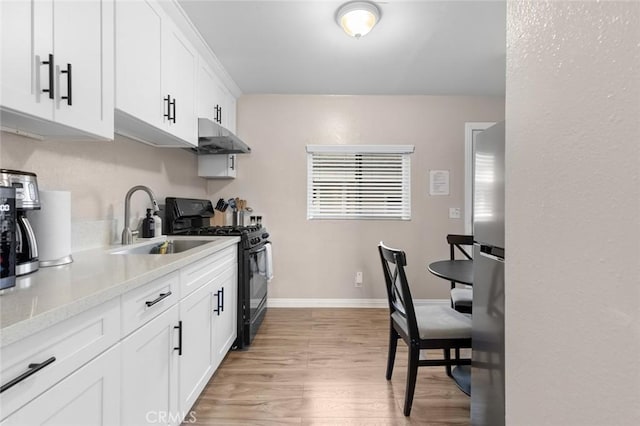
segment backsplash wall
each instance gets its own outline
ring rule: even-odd
[[[106,142],[92,141],[79,142],[39,141],[5,132],[0,132],[0,167],[37,173],[39,188],[49,190],[65,190],[71,192],[72,216],[72,251],[108,244],[119,240],[123,225],[125,194],[134,185],[145,185],[152,189],[159,203],[163,205],[165,196],[206,197],[206,180],[197,177],[197,161],[195,155],[182,149],[153,147],[116,135],[115,140]],[[138,217],[143,217],[149,205],[147,193],[139,192],[133,195],[131,208],[132,226],[136,225]]]

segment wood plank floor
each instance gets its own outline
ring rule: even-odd
[[[402,415],[406,375],[406,345],[399,341],[394,372],[391,382],[385,379],[388,338],[388,309],[298,309],[270,308],[258,335],[248,350],[230,352],[194,406],[190,424],[213,425],[425,425],[469,425],[470,399],[460,391],[446,374],[443,367],[420,367],[411,416],[407,418]]]

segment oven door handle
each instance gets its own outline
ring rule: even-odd
[[[259,246],[254,247],[249,250],[249,254],[254,254],[259,253],[263,251],[266,251],[266,244],[270,243],[267,241],[266,241]]]

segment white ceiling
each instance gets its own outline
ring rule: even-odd
[[[504,95],[505,80],[506,20],[506,1],[476,1],[394,0],[378,2],[382,15],[380,22],[368,35],[358,40],[347,36],[335,22],[335,12],[345,2],[300,0],[293,1],[203,0],[178,0],[182,7],[230,75],[244,93],[311,94],[357,94],[492,95]]]

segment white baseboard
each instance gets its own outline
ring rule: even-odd
[[[267,298],[267,308],[388,308],[388,303],[386,299],[328,299],[324,298],[318,299],[275,298]],[[449,299],[415,299],[414,303],[435,303],[439,304],[443,303],[450,304]]]

